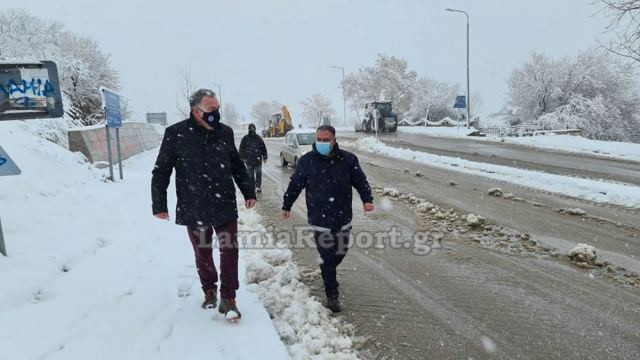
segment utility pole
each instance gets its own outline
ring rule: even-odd
[[[466,43],[467,73],[467,117],[467,128],[470,128],[471,114],[471,110],[470,87],[470,49],[469,42],[470,42],[469,38],[470,34],[469,19],[469,15],[466,11],[448,8],[445,11],[463,13],[466,17]]]
[[[347,127],[346,107],[346,94],[344,86],[345,74],[345,69],[342,67],[336,66],[332,66],[332,68],[337,69],[342,71],[342,80],[343,80],[341,85],[343,93],[343,110],[344,122],[344,126]]]
[[[217,83],[215,83],[212,85],[217,86],[218,90],[218,99],[221,106],[222,104],[221,89],[221,85]]]

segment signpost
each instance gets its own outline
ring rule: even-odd
[[[109,166],[110,172],[110,180],[114,182],[113,165],[110,128],[116,128],[116,134],[117,154],[119,166],[119,174],[121,181],[123,178],[123,174],[119,130],[122,126],[122,116],[120,100],[120,95],[115,92],[104,87],[100,87],[102,94],[102,101],[105,114],[106,127],[105,125]]]
[[[18,167],[0,145],[0,176],[10,176],[19,175],[22,171]],[[7,256],[7,252],[5,244],[3,235],[1,221],[0,223],[0,253],[5,256]]]
[[[460,96],[456,96],[454,107],[456,110],[458,114],[458,129],[460,125],[459,113],[459,109],[464,109],[467,107],[466,100],[466,96],[462,95]],[[468,124],[469,124],[469,120],[467,119]]]
[[[51,61],[14,61],[0,60],[0,121],[11,120],[21,120],[51,118],[58,118],[64,115],[62,97],[56,64]],[[0,176],[14,176],[22,173],[19,168],[0,145]],[[0,254],[7,256],[7,251],[4,239],[1,221],[0,223]]]

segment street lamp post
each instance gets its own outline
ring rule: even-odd
[[[467,42],[466,46],[467,68],[467,123],[467,127],[470,128],[471,114],[470,86],[470,80],[469,57],[469,15],[466,11],[448,8],[447,7],[446,11],[452,12],[456,12],[464,14],[466,16],[467,34],[466,38]]]
[[[218,97],[220,105],[222,104],[221,89],[221,85],[216,83],[212,84],[215,86],[217,86],[218,90]]]
[[[332,68],[337,69],[342,71],[342,78],[343,80],[341,85],[343,92],[343,108],[344,124],[346,128],[347,126],[346,107],[346,94],[344,86],[345,74],[345,69],[342,67],[336,66],[332,66]]]

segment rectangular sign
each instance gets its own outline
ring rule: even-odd
[[[454,108],[466,108],[466,96],[456,96],[456,99],[454,104]]]
[[[154,124],[167,125],[167,115],[166,111],[161,113],[146,113],[146,119],[147,123]]]
[[[105,109],[106,123],[108,127],[113,128],[118,128],[122,127],[122,114],[120,100],[120,95],[111,90],[104,87],[100,88],[102,94],[103,108]]]
[[[0,145],[0,176],[10,176],[17,175],[21,174],[21,171],[15,163],[4,150]]]
[[[63,116],[62,96],[58,76],[56,64],[50,61],[32,62],[22,62],[0,61],[0,120],[21,120],[41,118],[58,118]]]

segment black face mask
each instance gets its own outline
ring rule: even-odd
[[[203,120],[209,125],[213,127],[216,127],[220,122],[221,117],[220,113],[218,109],[215,110],[211,112],[203,112],[202,117]]]

